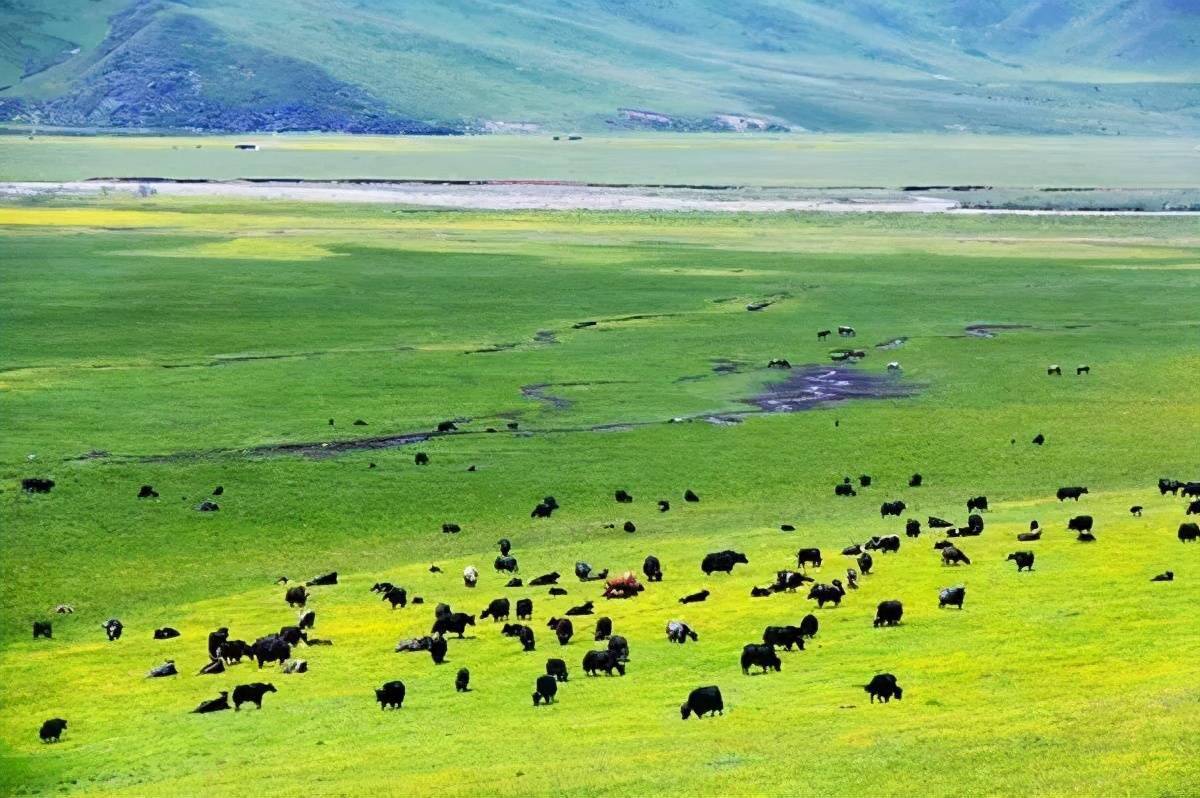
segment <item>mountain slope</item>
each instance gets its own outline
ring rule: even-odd
[[[391,132],[499,129],[518,122],[557,128],[651,127],[720,129],[770,125],[826,130],[940,130],[1146,133],[1200,129],[1200,6],[1191,0],[934,0],[917,4],[894,0],[279,0],[59,0],[50,10],[37,0],[0,0],[0,73],[10,85],[0,93],[0,111],[65,125],[238,130],[310,129]]]

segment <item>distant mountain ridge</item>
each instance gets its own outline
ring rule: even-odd
[[[1200,0],[705,0],[96,0],[0,0],[0,119],[75,127],[235,131],[310,130],[381,133],[433,133],[579,129],[902,131],[961,130],[995,132],[1162,134],[1200,132]]]

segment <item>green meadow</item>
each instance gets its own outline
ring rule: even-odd
[[[186,179],[289,178],[318,179],[509,180],[551,180],[619,184],[685,184],[773,187],[884,187],[944,185],[985,185],[999,188],[1076,187],[1194,189],[1200,166],[1200,142],[1195,137],[1063,136],[990,136],[963,134],[670,134],[586,135],[579,141],[553,140],[551,135],[425,136],[359,136],[316,134],[217,136],[140,136],[0,135],[0,160],[6,180],[67,181],[101,177],[157,177]],[[257,142],[260,151],[235,151],[234,143]]]
[[[970,217],[437,212],[368,206],[166,200],[8,203],[0,211],[0,793],[18,795],[435,794],[448,795],[903,795],[1189,795],[1198,783],[1200,546],[1177,542],[1184,499],[1158,495],[1157,478],[1200,479],[1200,227],[1194,218]],[[817,580],[846,579],[843,547],[935,515],[964,524],[968,496],[989,497],[985,534],[960,542],[972,565],[942,567],[930,531],[883,556],[838,607],[817,610],[804,591],[750,599],[806,546],[825,552]],[[197,676],[213,628],[250,641],[296,621],[276,578],[305,579],[332,569],[341,583],[312,589],[317,635],[335,644],[296,650],[311,672],[291,676],[243,662],[219,676]],[[747,401],[848,343],[815,332],[851,324],[867,357],[849,369],[900,382],[909,396],[828,403],[799,412],[761,412]],[[399,639],[427,634],[438,601],[475,614],[498,596],[534,598],[537,652],[525,653],[488,620],[450,642],[447,664],[392,650]],[[632,646],[626,677],[585,677],[593,618],[577,618],[572,643],[560,648],[545,621],[590,598]],[[784,653],[781,673],[743,676],[738,654],[769,625],[793,624],[812,611],[821,629],[805,651]],[[631,601],[603,601],[600,582],[577,582],[573,563],[638,572],[647,553],[662,560],[666,578]],[[498,537],[510,538],[524,579],[556,569],[569,596],[512,587],[491,566]],[[260,711],[188,714],[217,691],[258,680],[276,684]],[[572,674],[552,706],[533,708],[529,694],[548,657],[564,657]],[[699,685],[722,688],[725,716],[681,722],[678,705]],[[897,675],[904,700],[871,705],[861,686],[880,671]],[[750,564],[706,578],[698,566],[707,551],[742,550]],[[427,602],[393,611],[368,589],[386,578]],[[380,712],[372,690],[393,678],[408,685],[403,710]],[[455,418],[461,431],[412,445],[385,446],[387,436],[426,431]],[[1065,523],[1078,512],[1095,516],[1096,543],[1079,544]],[[900,627],[872,628],[878,601],[904,601]],[[668,644],[663,627],[677,617],[699,632],[698,643]],[[53,716],[70,721],[61,743],[41,744],[37,728]],[[834,497],[834,484],[865,473],[875,481],[853,498]],[[937,590],[966,584],[965,608],[938,610]],[[548,493],[562,506],[550,519],[530,519],[529,510]],[[1018,574],[1006,555],[1034,549],[1036,569]],[[124,638],[107,643],[99,624],[112,616],[125,622]],[[21,478],[54,478],[50,494],[23,493]],[[1065,484],[1090,487],[1078,505],[1053,496]],[[147,670],[174,658],[181,675],[148,680]],[[32,621],[53,620],[53,640],[30,640]],[[880,519],[880,502],[905,500],[904,517]],[[1046,530],[1041,542],[1016,543],[1033,518]],[[479,587],[466,589],[459,574],[469,564],[481,569]],[[457,668],[471,669],[472,691],[454,692]],[[194,510],[220,484],[219,512]],[[681,606],[677,599],[707,587],[708,602]],[[183,636],[155,642],[151,631],[168,624]],[[765,368],[771,358],[788,358],[793,372]],[[970,325],[1015,325],[982,337]],[[19,159],[32,178],[49,168]],[[160,498],[136,499],[144,483]]]

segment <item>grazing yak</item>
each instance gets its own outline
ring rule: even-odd
[[[1076,375],[1078,376],[1084,374],[1090,374],[1090,365],[1079,365],[1076,369]]]
[[[177,675],[178,672],[173,659],[167,661],[151,669],[147,674],[147,678],[156,678]]]
[[[684,645],[689,638],[695,642],[698,642],[698,635],[689,625],[681,621],[675,620],[670,620],[666,626],[666,635],[669,642]]]
[[[760,673],[766,673],[773,668],[777,672],[781,671],[781,662],[773,647],[766,644],[746,644],[740,658],[740,664],[744,674],[749,676],[751,667],[757,667],[761,669]]]
[[[289,658],[291,653],[291,646],[288,642],[277,635],[269,635],[264,637],[257,639],[251,648],[251,652],[260,670],[265,662],[283,662]]]
[[[432,660],[435,665],[443,664],[448,650],[448,644],[444,637],[433,637],[430,642],[429,650]]]
[[[541,575],[530,580],[529,585],[532,586],[543,586],[556,584],[561,575],[557,572],[549,572],[551,573]]]
[[[1195,522],[1186,522],[1180,524],[1177,532],[1177,536],[1180,541],[1185,543],[1190,542],[1196,542],[1200,537],[1200,526]]]
[[[619,503],[633,503],[633,496],[623,489],[619,490],[615,491],[614,496],[615,500]]]
[[[298,659],[290,659],[284,663],[282,670],[282,674],[299,674],[308,672],[308,664],[306,660]]]
[[[533,705],[538,706],[540,702],[548,705],[553,702],[558,690],[557,680],[553,677],[548,675],[542,675],[537,677],[535,684],[535,690],[532,695]]]
[[[303,607],[306,605],[309,595],[304,586],[298,585],[287,589],[285,593],[285,601],[291,607]]]
[[[221,691],[216,699],[211,699],[203,702],[196,707],[191,714],[204,714],[231,709],[230,708],[227,691]]]
[[[848,483],[842,483],[835,486],[835,496],[856,496],[857,494],[852,485]]]
[[[819,330],[817,333],[817,337],[818,341],[823,340],[829,336],[832,331],[828,329],[823,330]]]
[[[461,530],[461,526],[456,523],[449,522],[442,524],[442,534],[458,534]]]
[[[479,574],[478,569],[473,566],[468,566],[463,569],[463,576],[464,586],[468,588],[474,588],[477,583]]]
[[[819,629],[819,622],[816,616],[810,613],[805,615],[800,624],[801,633],[804,638],[811,639],[815,637]]]
[[[1033,551],[1020,551],[1010,553],[1005,561],[1016,562],[1018,573],[1023,570],[1031,571],[1034,565],[1035,555]]]
[[[1081,495],[1088,494],[1088,487],[1060,487],[1056,492],[1056,497],[1060,502],[1068,499],[1072,499],[1078,501]]]
[[[1081,515],[1070,518],[1068,522],[1068,530],[1078,532],[1090,532],[1093,528],[1093,517],[1090,515]]]
[[[301,641],[308,643],[306,633],[297,626],[283,626],[277,635],[291,646],[297,646]]]
[[[871,486],[873,480],[871,476],[864,474],[860,474],[858,478],[859,483],[860,487],[867,487]]]
[[[523,652],[531,652],[536,650],[536,646],[535,637],[532,629],[527,626],[521,625],[517,630],[516,636],[521,644]]]
[[[857,590],[859,586],[858,583],[858,574],[856,570],[852,568],[847,568],[847,588]]]
[[[683,495],[685,502],[694,503],[699,502],[700,500],[699,496],[694,492],[690,489],[686,489]]]
[[[221,659],[212,659],[198,671],[198,675],[215,675],[224,673],[226,669],[225,664]]]
[[[311,629],[315,627],[315,619],[316,615],[314,610],[305,610],[298,614],[297,626],[301,629]]]
[[[566,612],[566,615],[573,616],[590,615],[594,613],[594,604],[591,600],[584,602],[584,604],[569,608]]]
[[[768,587],[752,586],[750,594],[752,598],[767,597],[771,596],[776,591],[772,589],[773,587]]]
[[[1189,503],[1184,514],[1189,515],[1200,514],[1200,500],[1194,500]],[[1140,515],[1140,506],[1137,514]]]
[[[267,693],[273,693],[278,692],[273,684],[258,682],[243,684],[235,687],[233,693],[233,700],[235,711],[240,711],[241,703],[254,703],[257,709],[261,709],[263,696]]]
[[[560,618],[552,617],[546,625],[553,630],[561,646],[566,646],[569,642],[574,633],[573,625],[569,618]]]
[[[497,542],[501,556],[507,556],[511,550],[511,542],[506,538],[502,538]]]
[[[645,559],[643,565],[643,572],[649,582],[661,582],[663,574],[660,562],[656,556],[648,555]]]
[[[1047,375],[1061,376],[1062,374],[1061,366],[1057,364],[1053,364],[1047,367]]]
[[[867,552],[862,552],[856,559],[859,570],[863,575],[869,575],[873,565],[873,557]]]
[[[414,652],[429,651],[432,646],[433,638],[428,636],[418,638],[400,639],[394,649],[395,653],[407,653]]]
[[[896,677],[889,673],[875,675],[868,684],[864,685],[864,689],[870,696],[870,703],[874,703],[877,698],[884,703],[888,703],[893,696],[898,700],[902,699],[903,690],[897,683]]]
[[[470,673],[468,668],[460,668],[456,674],[455,683],[456,692],[469,692]]]
[[[820,584],[815,584],[811,589],[808,595],[809,600],[817,600],[819,608],[823,608],[826,603],[832,603],[835,607],[840,606],[840,602],[845,593],[845,591],[840,580],[834,578],[832,585]]]
[[[706,714],[723,714],[723,699],[718,686],[706,686],[697,688],[691,691],[686,702],[681,705],[681,718],[686,721],[693,713],[697,718],[701,718]]]
[[[1195,482],[1189,481],[1180,488],[1181,494],[1183,497],[1192,498],[1200,497],[1200,482]]]
[[[862,546],[858,544],[853,544],[842,549],[840,554],[847,556],[854,556],[862,553]]]
[[[810,564],[816,567],[821,567],[822,563],[822,556],[819,548],[802,548],[797,553],[797,566],[802,569]]]
[[[956,586],[944,588],[939,591],[939,608],[944,608],[948,606],[954,606],[961,610],[965,599],[965,586],[960,585]]]
[[[160,495],[151,485],[145,484],[140,487],[137,498],[141,499],[148,498],[156,498]]]
[[[105,621],[101,626],[105,631],[108,641],[114,641],[119,640],[123,632],[123,623],[118,619],[112,618]]]
[[[32,635],[35,640],[41,637],[52,639],[52,624],[48,621],[34,621],[32,624]]]
[[[457,426],[455,422],[450,420],[438,422],[437,428],[437,432],[442,433],[457,431]]]
[[[901,500],[881,503],[880,512],[881,517],[894,516],[900,516],[906,509],[906,504]]]
[[[790,652],[795,645],[799,650],[804,650],[804,636],[800,627],[788,625],[789,626],[769,626],[765,628],[762,636],[763,644],[770,646],[779,646]]]
[[[1160,495],[1165,495],[1169,493],[1176,495],[1179,489],[1183,487],[1184,483],[1174,479],[1160,478],[1158,481],[1158,488],[1160,491]]]
[[[546,659],[545,674],[553,677],[559,682],[568,682],[568,670],[564,660],[557,658]]]
[[[214,658],[219,659],[227,664],[239,663],[243,657],[253,659],[254,657],[252,645],[243,640],[227,640],[220,645]]]
[[[583,669],[588,676],[596,676],[600,671],[604,671],[607,675],[612,676],[614,670],[621,676],[625,676],[625,664],[608,650],[591,650],[585,653],[582,664]]]
[[[506,598],[499,598],[491,601],[488,606],[480,614],[481,619],[490,618],[495,622],[508,619],[510,611],[510,601]]]
[[[623,525],[623,531],[627,533],[631,533],[636,532],[636,525],[631,521],[626,520]]]
[[[505,582],[505,587],[510,588],[516,588],[523,587],[523,582],[521,578],[517,577],[512,577],[506,584]]]
[[[406,607],[408,602],[407,592],[405,588],[397,586],[392,586],[387,589],[382,596],[382,600],[390,603],[393,610],[398,606],[402,608]]]
[[[898,600],[886,600],[879,603],[877,607],[877,612],[873,624],[876,628],[884,626],[895,626],[899,624],[903,615],[903,608],[902,603]]]
[[[612,620],[607,617],[602,617],[597,619],[595,627],[594,640],[598,641],[607,640],[612,634]]]
[[[506,556],[502,555],[494,559],[494,569],[498,572],[514,573],[519,572],[518,562],[516,558],[512,556]]]
[[[918,519],[907,519],[905,533],[907,537],[914,538],[918,538],[921,533],[921,525]]]
[[[854,328],[849,326],[838,326],[837,331],[839,336],[844,337],[856,337],[856,332]]]
[[[53,479],[32,477],[34,478],[25,478],[21,480],[22,490],[28,493],[49,493],[56,483]]]
[[[381,705],[381,710],[385,710],[390,708],[397,709],[401,708],[405,698],[406,690],[404,683],[398,680],[385,683],[382,687],[375,690],[376,700]]]
[[[984,527],[984,521],[982,516],[978,514],[971,514],[968,518],[968,522],[965,530],[959,530],[960,536],[976,536],[982,534]]]
[[[890,552],[894,553],[900,551],[901,538],[897,535],[890,535],[886,536],[873,536],[864,546],[865,549],[886,553]]]
[[[1042,446],[1045,441],[1045,437],[1043,434],[1039,433],[1032,439],[1032,443],[1038,446]]]
[[[658,500],[657,504],[659,512],[668,512],[670,509],[670,505],[669,501],[665,500]]]
[[[709,590],[705,589],[696,593],[690,594],[679,599],[679,603],[686,604],[704,602],[710,594]]]
[[[923,478],[921,474],[915,473],[909,478],[909,487],[913,487],[913,488],[922,486],[923,482]]]
[[[965,553],[953,545],[947,545],[941,548],[941,556],[943,566],[965,564],[970,565],[971,561]]]
[[[516,615],[518,619],[527,620],[531,618],[533,613],[533,603],[532,599],[527,598],[517,599],[516,606]]]
[[[1040,529],[1038,531],[1022,533],[1017,534],[1017,540],[1020,542],[1029,542],[1041,540],[1042,533]]]
[[[780,525],[780,530],[786,532],[790,532],[795,531],[794,525],[785,523]]]
[[[934,516],[929,516],[927,519],[927,523],[930,528],[938,529],[941,528],[949,528],[954,526],[954,524],[941,518]]]
[[[59,718],[53,718],[45,721],[42,725],[39,732],[39,736],[43,743],[55,743],[59,741],[68,724],[67,720]]]
[[[323,586],[336,585],[338,582],[338,573],[335,571],[319,575],[307,581],[306,586]]]
[[[550,518],[555,508],[543,501],[534,506],[530,514],[531,518]]]
[[[628,642],[623,636],[617,635],[613,635],[608,641],[607,648],[608,652],[622,662],[628,661],[629,657],[629,646]]]
[[[418,466],[424,466],[429,464],[430,460],[428,456],[425,452],[416,452],[414,458],[414,463]]]
[[[1174,575],[1173,571],[1166,571],[1153,577],[1150,581],[1155,582],[1169,582],[1174,580]]]
[[[987,496],[977,496],[968,499],[966,503],[967,512],[970,513],[977,510],[982,511],[986,511],[989,509]]]
[[[555,586],[550,588],[547,595],[554,596],[564,596],[568,595],[568,591],[563,588]]]
[[[466,626],[475,626],[475,616],[457,612],[436,618],[431,630],[431,636],[444,637],[447,632],[453,632],[459,639],[463,639]]]
[[[702,561],[701,570],[708,576],[715,572],[731,573],[736,564],[748,564],[748,560],[745,554],[730,550],[706,554]]]
[[[775,583],[769,588],[769,592],[793,592],[800,587],[806,582],[815,582],[812,578],[798,572],[787,570],[777,571]]]

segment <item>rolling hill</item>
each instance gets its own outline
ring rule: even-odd
[[[682,130],[797,129],[831,131],[930,131],[1159,134],[1200,130],[1200,6],[1192,0],[932,0],[917,5],[893,0],[565,0],[199,0],[0,0],[0,117],[73,127],[221,130],[325,130],[390,133],[639,128]]]

